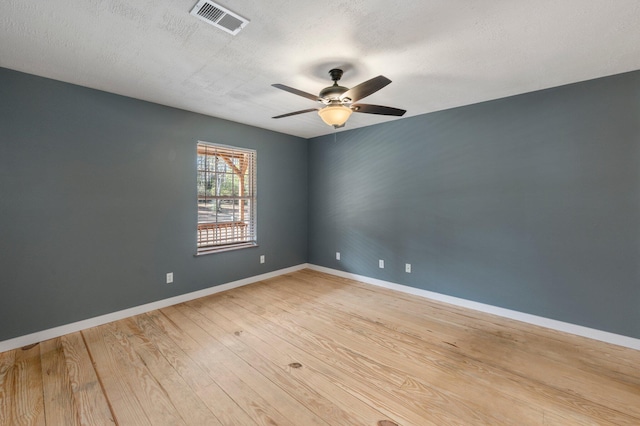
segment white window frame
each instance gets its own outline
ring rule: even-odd
[[[198,255],[206,254],[257,246],[257,151],[249,149],[201,141],[198,141],[196,162],[197,176],[197,203],[198,213],[196,246]]]

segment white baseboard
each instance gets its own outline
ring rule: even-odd
[[[378,286],[450,304],[523,322],[551,329],[597,340],[633,349],[640,350],[640,339],[629,337],[573,324],[485,304],[412,287],[333,269],[316,265],[309,264],[308,268],[313,270],[351,279]]]
[[[311,264],[301,264],[295,266],[243,279],[197,291],[150,303],[88,319],[14,338],[0,342],[0,352],[7,351],[104,324],[169,306],[192,300],[307,268],[334,275],[442,302],[536,325],[633,349],[640,350],[640,339],[629,337],[573,324],[511,310],[451,296],[355,274]]]
[[[303,269],[308,268],[308,264],[301,264],[295,266],[235,281],[193,292],[134,307],[119,311],[60,326],[3,341],[0,341],[0,352],[6,351],[22,347],[50,339],[122,319],[199,298],[246,285]]]

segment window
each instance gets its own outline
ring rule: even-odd
[[[197,253],[202,254],[256,245],[256,151],[233,147],[202,142],[197,143],[197,183],[198,199]]]

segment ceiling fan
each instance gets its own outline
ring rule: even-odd
[[[325,123],[336,128],[344,127],[347,120],[353,112],[394,116],[403,116],[407,110],[384,106],[354,103],[376,92],[392,82],[389,79],[381,75],[366,81],[350,89],[337,84],[344,72],[340,69],[331,69],[329,73],[334,85],[323,88],[317,96],[282,84],[273,84],[272,86],[323,104],[322,108],[311,108],[271,117],[277,119],[309,112],[317,111]]]

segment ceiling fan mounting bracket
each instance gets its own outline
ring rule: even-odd
[[[330,76],[332,81],[334,81],[334,84],[337,85],[337,80],[338,82],[341,78],[343,74],[343,70],[339,69],[335,68],[337,69],[331,69],[329,72]]]

